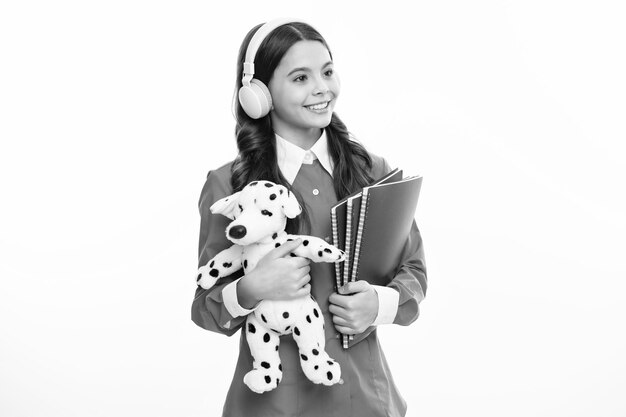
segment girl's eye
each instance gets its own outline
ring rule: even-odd
[[[297,77],[293,80],[297,82],[302,82],[306,80],[306,75],[301,75]]]
[[[327,70],[326,70],[324,74],[328,77],[332,76],[334,72],[333,69],[329,69]]]

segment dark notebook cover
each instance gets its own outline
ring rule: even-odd
[[[351,199],[351,209],[350,226],[354,225],[354,230],[356,230],[359,216],[360,216],[360,198],[362,189],[341,200],[331,208],[331,220],[333,245],[346,252],[346,258],[351,259],[350,253],[354,242],[356,242],[356,233],[352,234],[352,226],[348,231],[350,234],[350,241],[347,252],[346,249],[346,235],[348,200]],[[342,263],[335,263],[336,283],[337,287],[342,286],[345,282],[344,275],[346,278],[350,276],[344,273],[344,269],[350,269],[351,262],[344,262]],[[402,170],[396,168],[391,171],[380,178],[372,182],[373,185],[391,181],[396,181],[402,178]],[[359,212],[354,211],[355,201],[358,201]]]
[[[371,284],[385,286],[392,280],[401,261],[400,257],[410,231],[414,219],[422,182],[422,176],[407,177],[399,181],[371,186],[364,188],[362,196],[360,217],[354,249],[350,280],[359,279],[365,279]]]

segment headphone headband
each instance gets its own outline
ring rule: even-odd
[[[255,72],[254,63],[255,57],[260,46],[263,41],[273,30],[282,25],[295,22],[302,23],[307,23],[301,20],[297,19],[278,18],[267,22],[257,29],[250,41],[247,48],[245,58],[243,65],[242,84],[238,92],[238,97],[242,108],[248,116],[254,119],[258,119],[267,115],[270,111],[272,107],[272,100],[270,92],[267,86],[257,79],[253,78]]]
[[[250,41],[246,51],[245,60],[243,64],[243,79],[249,82],[252,79],[255,72],[254,64],[254,60],[260,46],[264,39],[276,28],[285,24],[297,22],[302,23],[307,23],[299,19],[285,18],[278,18],[269,21],[262,25],[255,33]]]

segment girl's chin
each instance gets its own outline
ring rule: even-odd
[[[315,112],[316,113],[306,110],[308,113],[307,119],[309,120],[318,127],[319,123],[324,125],[320,127],[325,127],[330,123],[333,113],[332,109],[329,109],[323,113]]]

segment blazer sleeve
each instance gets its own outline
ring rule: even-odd
[[[395,276],[387,286],[399,291],[399,303],[397,312],[393,324],[408,325],[415,321],[419,315],[419,304],[425,298],[427,286],[427,275],[425,261],[423,244],[420,232],[415,221],[413,221],[412,227],[408,238],[403,250],[402,262]]]
[[[200,227],[198,260],[198,267],[205,265],[211,258],[233,244],[226,239],[225,230],[230,220],[224,216],[210,213],[210,206],[219,199],[232,194],[232,190],[228,176],[221,175],[212,170],[208,174],[199,199]],[[242,271],[238,271],[230,276],[220,279],[214,286],[207,290],[197,287],[191,310],[191,317],[193,322],[204,329],[231,336],[240,328],[245,320],[246,316],[233,317],[225,307],[222,291],[226,285],[230,284],[242,275]]]

